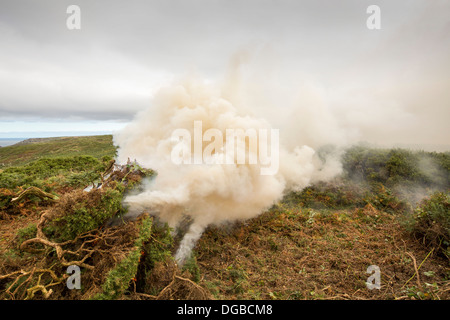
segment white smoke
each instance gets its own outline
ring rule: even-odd
[[[192,222],[181,242],[175,257],[180,264],[187,258],[206,227],[211,224],[218,225],[231,221],[241,221],[255,217],[281,199],[287,190],[302,189],[315,180],[328,179],[341,171],[340,162],[331,157],[323,161],[319,160],[314,149],[303,142],[305,136],[299,135],[292,137],[297,119],[286,113],[284,123],[279,116],[275,128],[270,122],[271,118],[263,118],[263,108],[258,108],[251,96],[244,97],[246,93],[238,88],[230,86],[230,81],[236,81],[233,75],[225,84],[213,84],[195,77],[188,77],[160,90],[154,97],[148,109],[139,112],[133,121],[121,131],[114,135],[114,143],[119,147],[117,161],[122,164],[129,159],[136,159],[139,164],[157,171],[157,177],[145,185],[144,191],[138,194],[127,196],[124,201],[129,207],[129,216],[136,216],[146,210],[155,212],[159,219],[175,229],[188,217]],[[203,132],[212,128],[220,130],[225,138],[226,129],[280,129],[280,150],[270,150],[272,156],[279,151],[279,171],[272,175],[261,175],[262,163],[252,164],[175,164],[170,157],[176,142],[171,135],[176,129],[187,129],[194,137],[193,126],[195,121],[202,121]],[[308,118],[302,118],[300,124],[307,126],[307,130],[321,130],[315,123],[322,121],[317,115],[321,110],[305,114]],[[320,137],[321,143],[325,140],[323,132]],[[214,150],[217,154],[221,150]]]

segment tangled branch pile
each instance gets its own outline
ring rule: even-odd
[[[111,161],[100,176],[100,180],[85,189],[75,189],[59,197],[35,187],[30,187],[11,198],[11,205],[19,205],[29,197],[39,197],[47,204],[41,212],[37,221],[32,222],[17,235],[13,246],[4,257],[0,273],[0,298],[5,299],[121,299],[127,297],[145,299],[153,296],[158,299],[179,298],[207,298],[207,292],[194,282],[182,276],[181,272],[169,258],[171,254],[170,230],[166,227],[158,225],[150,216],[144,215],[135,221],[127,221],[115,226],[108,226],[108,220],[120,218],[126,211],[121,204],[124,193],[130,190],[140,182],[142,178],[151,176],[154,172],[140,168],[135,162],[120,167]],[[70,275],[67,271],[69,266],[77,266],[81,268],[81,290],[72,290],[66,285]],[[165,278],[154,273],[171,273],[172,281],[151,285],[148,280]],[[154,265],[161,256],[166,260],[166,268],[161,268],[160,262],[154,271]],[[152,294],[161,289],[160,294],[152,295],[143,291],[152,285]],[[159,239],[162,235],[167,241],[163,245]]]

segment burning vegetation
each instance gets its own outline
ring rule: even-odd
[[[375,149],[358,147],[346,150],[343,156],[344,173],[331,181],[315,183],[301,190],[286,193],[282,199],[259,216],[247,220],[207,227],[181,268],[173,257],[189,225],[176,232],[156,217],[145,212],[136,219],[126,220],[127,207],[122,204],[126,195],[140,192],[144,181],[155,178],[155,172],[132,162],[122,165],[115,164],[111,156],[75,156],[38,159],[23,165],[3,167],[0,176],[0,266],[0,296],[4,299],[449,299],[449,281],[449,154]],[[381,289],[367,290],[365,283],[368,277],[366,270],[369,265],[378,265],[381,271]],[[81,271],[81,288],[68,289],[71,273],[67,273],[69,266],[78,266]]]

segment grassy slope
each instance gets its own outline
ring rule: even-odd
[[[115,152],[115,148],[112,144],[112,135],[101,135],[99,136],[65,137],[55,139],[41,140],[43,141],[27,144],[19,144],[0,148],[0,167],[17,166],[25,164],[42,157],[58,157],[65,156],[88,155],[98,158],[105,156],[113,156]]]

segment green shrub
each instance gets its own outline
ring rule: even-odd
[[[173,268],[176,268],[172,254],[173,244],[174,241],[171,234],[171,230],[167,224],[163,225],[153,224],[152,233],[149,241],[146,241],[142,247],[141,258],[141,262],[138,269],[137,276],[137,291],[153,294],[156,294],[172,280],[173,272]]]
[[[389,187],[400,184],[409,185],[409,186],[416,185],[445,189],[450,187],[450,153],[442,153],[418,151],[414,151],[403,149],[381,149],[369,148],[361,146],[356,146],[348,149],[342,157],[343,166],[346,177],[355,180],[368,182],[370,184],[376,184],[381,183]]]
[[[350,181],[346,181],[345,184],[323,183],[319,183],[305,188],[300,191],[288,193],[283,199],[282,203],[289,206],[293,206],[300,204],[301,206],[315,209],[338,208],[361,207],[367,203],[363,199],[365,194],[363,189]]]
[[[168,258],[172,257],[171,250],[173,246],[173,239],[171,235],[171,230],[166,223],[165,225],[159,226],[154,225],[152,237],[159,240],[155,241],[150,241],[144,244],[145,257],[144,264],[148,270],[154,267],[155,262],[164,261]]]
[[[135,242],[135,248],[111,270],[108,273],[107,277],[102,286],[102,293],[96,295],[93,299],[100,300],[107,300],[116,299],[125,293],[129,286],[130,282],[135,278],[139,265],[143,244],[150,238],[152,231],[152,219],[146,217],[142,222],[139,233],[139,235]]]
[[[15,193],[12,192],[8,189],[2,188],[4,189],[0,189],[0,209],[7,208],[10,204],[11,199],[14,197],[15,197]]]
[[[73,187],[84,187],[88,185],[89,184],[93,183],[98,179],[100,178],[100,174],[98,172],[92,171],[88,171],[86,172],[79,172],[72,173],[68,175],[66,180],[65,183],[66,184]]]
[[[185,262],[182,269],[184,271],[188,271],[192,276],[193,281],[197,282],[200,281],[201,277],[200,269],[197,263],[197,260],[194,254],[192,254]]]
[[[389,188],[387,188],[381,183],[373,184],[372,191],[368,193],[364,199],[365,202],[370,204],[377,208],[378,210],[382,210],[388,212],[392,212],[401,211],[408,207],[405,202],[401,201]]]
[[[428,245],[432,246],[449,258],[450,258],[450,199],[449,194],[441,192],[436,192],[426,199],[415,209],[412,223],[410,229],[416,237],[418,236],[425,240]]]
[[[84,186],[99,178],[101,173],[105,168],[107,163],[90,156],[72,156],[74,157],[41,158],[23,166],[13,167],[9,167],[3,170],[0,174],[0,188],[6,188],[13,189],[21,186],[24,188],[35,186],[39,188],[44,188],[46,182],[53,182],[58,181],[62,185],[66,184],[76,187]],[[54,180],[58,175],[61,179]]]
[[[48,236],[59,241],[73,240],[76,236],[97,228],[106,222],[110,218],[124,210],[122,206],[122,192],[114,189],[97,189],[87,193],[79,190],[61,199],[52,209],[55,213],[55,218],[47,224],[44,231]]]
[[[16,234],[16,241],[18,245],[27,240],[36,237],[37,232],[37,228],[36,223],[32,223],[27,226],[23,228],[18,230]]]

